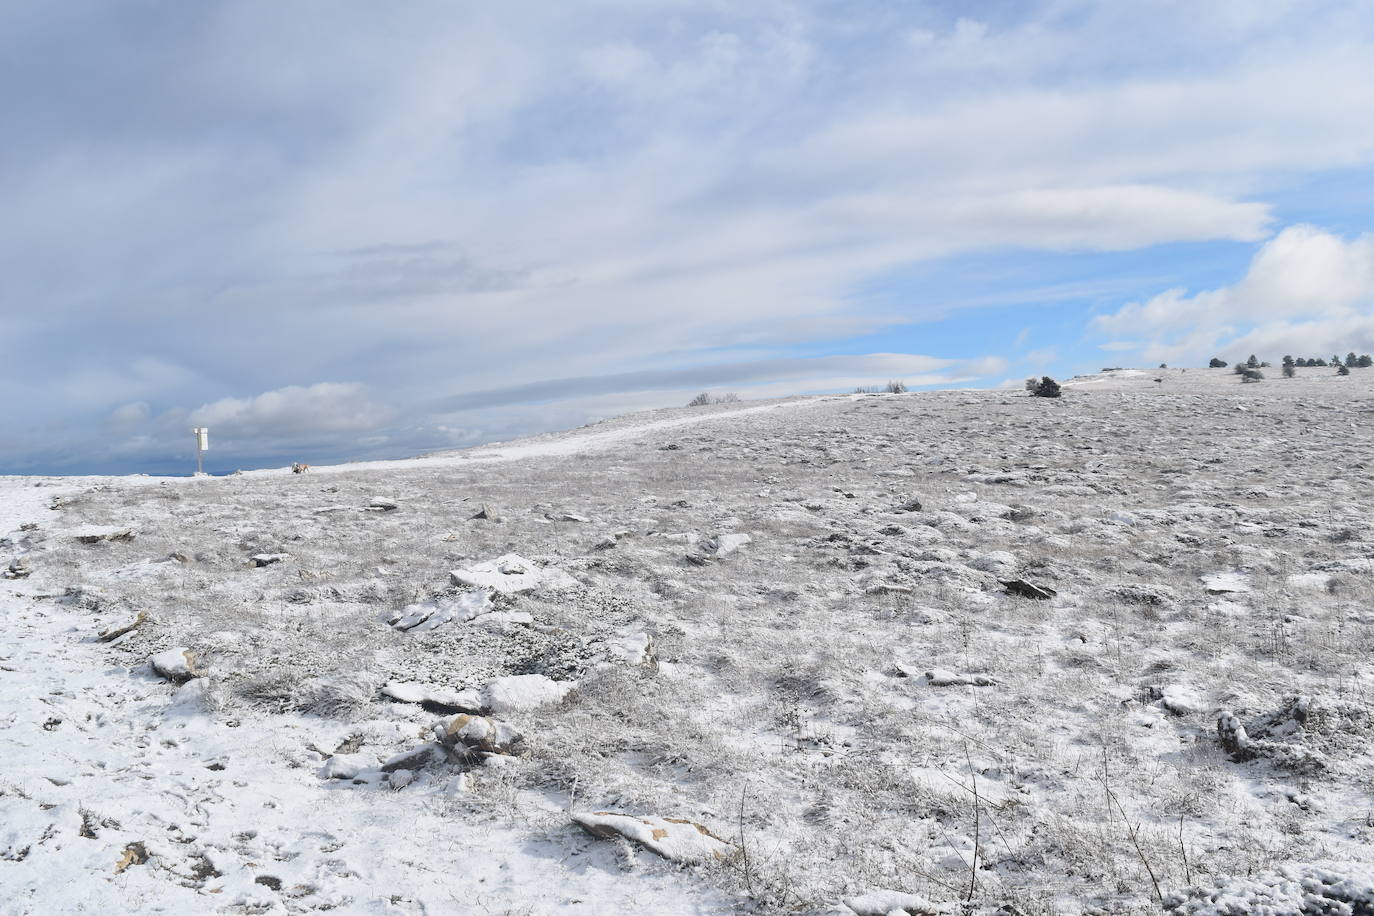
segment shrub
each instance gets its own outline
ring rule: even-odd
[[[1337,374],[1343,376],[1348,376],[1350,373],[1350,369],[1345,365],[1337,363]]]
[[[888,380],[885,390],[888,393],[898,394],[907,392],[907,387],[902,380]]]
[[[1242,363],[1237,363],[1233,368],[1233,374],[1240,376],[1244,376],[1249,371],[1251,371],[1250,367]]]
[[[738,394],[733,392],[727,392],[715,398],[711,401],[716,404],[725,403],[735,403],[740,401]]]
[[[1259,382],[1264,380],[1264,375],[1258,368],[1252,369],[1246,368],[1243,373],[1242,382],[1247,383]]]
[[[1374,357],[1369,354],[1360,355],[1357,365],[1361,368],[1368,368],[1374,365]]]
[[[1359,364],[1359,358],[1355,352],[1351,351],[1347,355],[1345,359],[1344,365],[1349,368],[1356,368]]]
[[[1166,363],[1161,363],[1159,366],[1160,369],[1167,369],[1168,367]]]
[[[1282,370],[1284,377],[1291,378],[1295,376],[1295,365],[1291,362],[1283,364]]]
[[[1228,363],[1220,358],[1214,357],[1209,361],[1209,368],[1223,368],[1227,367]]]
[[[1048,376],[1042,376],[1032,389],[1029,383],[1033,380],[1028,380],[1028,389],[1033,397],[1053,398],[1057,398],[1061,397],[1061,387],[1054,379]]]
[[[708,392],[702,392],[692,399],[687,405],[689,407],[705,406],[711,404],[711,398]]]
[[[1248,358],[1245,364],[1247,368],[1256,369],[1260,367],[1260,363],[1255,354],[1251,354]]]

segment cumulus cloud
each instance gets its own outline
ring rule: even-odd
[[[1129,334],[1143,338],[1140,344],[1103,343],[1103,349],[1139,348],[1146,359],[1204,359],[1219,352],[1312,355],[1374,349],[1374,234],[1347,239],[1308,224],[1288,227],[1259,248],[1244,275],[1236,284],[1191,294],[1176,287],[1093,320],[1094,330],[1107,335]]]

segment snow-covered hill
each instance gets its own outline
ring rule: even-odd
[[[1244,384],[1227,370],[1152,370],[1073,379],[1057,402],[996,390],[812,398],[655,412],[525,442],[395,462],[195,480],[5,478],[0,495],[11,579],[2,584],[0,782],[0,909],[9,912],[583,912],[1090,913],[1235,912],[1238,905],[1371,894],[1369,793],[1374,729],[1374,538],[1369,535],[1374,369]]]

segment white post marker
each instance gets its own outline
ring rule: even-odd
[[[205,476],[203,470],[203,452],[208,450],[208,428],[204,427],[197,427],[192,429],[196,439],[196,449],[197,467],[196,476]]]

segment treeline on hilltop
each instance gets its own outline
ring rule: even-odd
[[[1281,359],[1284,377],[1293,377],[1297,368],[1324,367],[1335,367],[1338,374],[1347,375],[1352,368],[1368,368],[1374,365],[1374,357],[1368,354],[1358,355],[1352,350],[1344,359],[1334,354],[1329,361],[1323,357],[1305,358],[1286,355]],[[1237,362],[1234,368],[1235,373],[1244,377],[1246,381],[1258,380],[1264,378],[1259,369],[1271,367],[1269,362],[1261,362],[1253,353],[1245,362]],[[1209,362],[1209,368],[1226,368],[1229,363],[1214,356]]]

